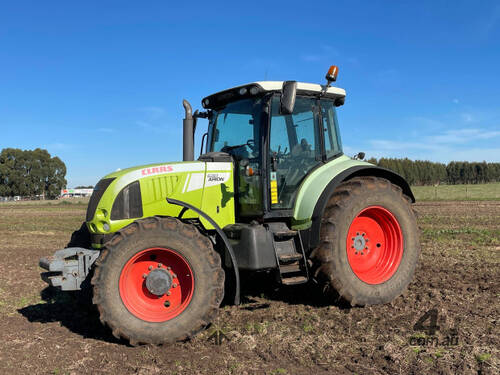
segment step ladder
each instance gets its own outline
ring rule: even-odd
[[[285,285],[293,285],[302,284],[308,282],[309,278],[307,262],[301,237],[299,231],[290,230],[285,223],[278,222],[274,223],[266,223],[268,229],[272,233],[273,243],[279,274],[279,281]]]

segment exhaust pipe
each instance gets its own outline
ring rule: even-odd
[[[183,120],[183,161],[194,161],[194,119],[192,113],[192,108],[189,102],[184,99],[183,102],[183,106],[185,110],[185,117]]]

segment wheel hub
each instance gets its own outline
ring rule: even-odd
[[[149,292],[157,296],[161,296],[168,292],[172,285],[173,279],[170,273],[166,269],[158,268],[153,270],[147,275],[146,280],[146,286]]]
[[[363,235],[356,235],[353,240],[353,244],[354,248],[358,251],[363,251],[361,250],[365,249],[366,241]]]
[[[174,318],[183,312],[191,301],[194,291],[194,275],[188,262],[178,251],[162,247],[155,247],[140,251],[125,264],[121,272],[119,284],[120,294],[123,303],[130,313],[142,320],[150,322],[164,322]]]

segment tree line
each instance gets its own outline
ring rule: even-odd
[[[66,167],[64,162],[58,157],[51,157],[50,153],[46,150],[38,148],[34,150],[24,150],[13,148],[4,148],[0,154],[0,196],[5,196],[10,197],[14,196],[33,197],[42,196],[49,200],[55,198],[60,195],[60,190],[66,187]]]
[[[446,164],[435,162],[418,160],[414,161],[409,159],[383,158],[378,159],[372,158],[367,161],[378,166],[392,170],[406,179],[410,185],[425,185],[448,184],[476,184],[500,181],[500,163],[474,162],[466,162],[452,161]]]

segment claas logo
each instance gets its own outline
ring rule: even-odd
[[[155,175],[153,174],[165,173],[173,171],[173,167],[171,166],[160,166],[158,167],[146,168],[141,171],[142,176]]]

